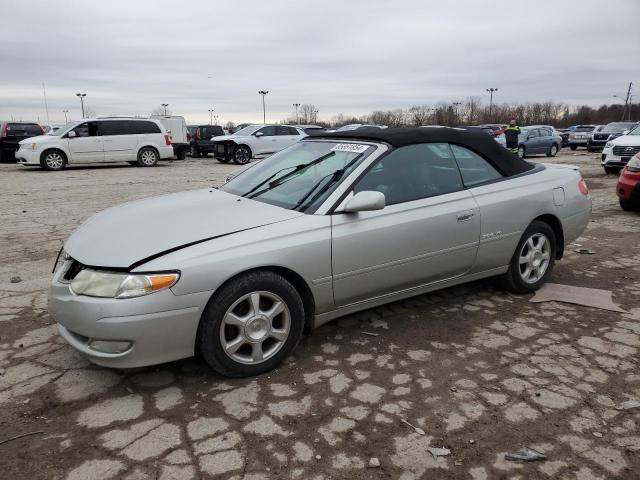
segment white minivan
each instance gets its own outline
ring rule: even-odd
[[[170,137],[160,122],[156,119],[136,118],[99,118],[95,119],[87,119],[67,125],[54,134],[35,137],[22,141],[16,155],[17,162],[26,166],[39,166],[48,170],[61,170],[68,164],[85,164],[123,162],[146,167],[155,166],[159,160],[172,158],[174,153]]]

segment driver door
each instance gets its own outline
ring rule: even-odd
[[[332,255],[334,300],[337,305],[342,306],[463,275],[474,266],[479,241],[480,227],[479,208],[472,195],[464,188],[455,159],[448,144],[422,144],[402,147],[381,158],[354,186],[353,192],[372,190],[383,192],[387,206],[381,210],[355,213],[340,213],[332,215]]]
[[[279,150],[278,145],[278,138],[276,134],[276,126],[265,126],[254,133],[255,139],[255,148],[252,148],[254,155],[265,155],[273,153]],[[259,132],[263,135],[258,135]]]
[[[72,131],[75,133],[75,137],[67,135],[68,148],[70,155],[68,159],[69,163],[86,163],[103,162],[105,158],[103,140],[99,134],[97,122],[85,122],[75,127]]]

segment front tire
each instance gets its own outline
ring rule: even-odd
[[[521,294],[534,292],[544,284],[551,274],[555,261],[557,248],[556,239],[553,229],[546,223],[541,221],[534,221],[527,228],[521,238],[510,262],[508,271],[500,279],[503,287],[511,292]]]
[[[53,171],[58,171],[64,169],[67,163],[67,158],[65,154],[61,151],[57,150],[48,150],[42,153],[40,163],[42,168],[46,170]]]
[[[556,144],[552,144],[549,150],[546,155],[548,156],[546,157],[554,157],[557,155],[558,151],[558,147]]]
[[[526,151],[524,146],[519,146],[517,152],[518,156],[522,159],[526,158]]]
[[[157,165],[159,158],[158,152],[154,149],[149,147],[145,147],[140,150],[138,154],[138,164],[143,167],[153,167]]]
[[[570,149],[574,151],[577,150],[577,145],[570,145]]]
[[[604,170],[606,174],[620,175],[619,174],[621,170],[621,169],[616,167],[612,167],[604,166]]]
[[[284,278],[270,271],[258,271],[245,274],[231,280],[211,297],[202,315],[196,342],[196,349],[211,368],[222,375],[235,378],[252,376],[271,370],[281,363],[294,349],[302,336],[305,314],[303,302],[297,290]]]
[[[637,205],[633,203],[626,199],[620,198],[619,199],[619,203],[621,208],[625,211],[636,211],[638,210]]]
[[[242,165],[249,163],[252,157],[252,153],[249,147],[245,145],[240,145],[235,148],[233,155],[233,159],[235,163]]]
[[[190,152],[190,156],[193,158],[197,158],[199,157],[199,153],[198,149],[194,146],[192,146]]]

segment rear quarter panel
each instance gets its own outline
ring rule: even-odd
[[[477,261],[471,273],[507,266],[524,231],[533,220],[545,214],[554,215],[562,223],[565,239],[565,244],[572,241],[583,232],[590,215],[591,203],[589,198],[581,194],[578,189],[579,173],[569,169],[544,168],[542,170],[487,185],[472,188],[471,192],[479,205],[481,218],[481,231]],[[564,196],[556,193],[554,202],[554,190],[561,189]],[[557,201],[563,196],[565,200]]]

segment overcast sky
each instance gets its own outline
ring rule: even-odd
[[[80,103],[74,93],[85,92],[88,109],[98,115],[147,115],[161,103],[169,103],[174,114],[184,115],[189,123],[209,121],[208,109],[214,108],[221,122],[262,121],[262,105],[258,90],[267,90],[267,121],[277,121],[291,115],[293,102],[317,104],[322,119],[339,113],[352,114],[480,96],[488,103],[487,87],[498,87],[495,102],[552,100],[595,105],[616,101],[611,95],[624,95],[629,81],[634,81],[636,98],[640,101],[640,0],[447,1],[364,0],[278,1],[273,0],[177,1],[0,1],[0,118],[46,121],[42,85],[45,81],[51,123],[63,121],[65,108],[73,118],[80,118]]]

